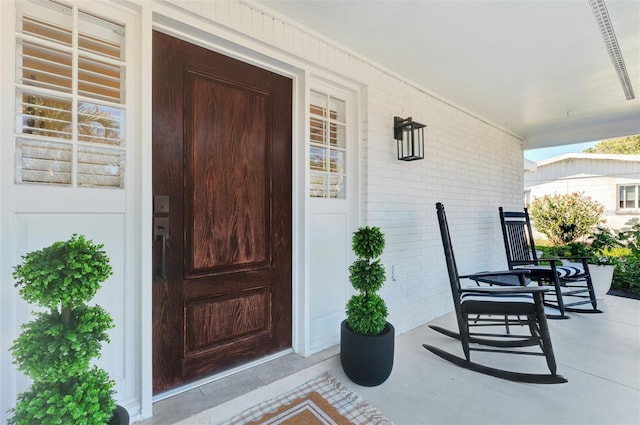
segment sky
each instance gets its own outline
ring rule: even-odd
[[[587,148],[594,146],[598,141],[588,142],[569,145],[558,146],[547,148],[543,148],[527,150],[524,151],[524,157],[529,160],[537,162],[548,158],[567,153],[578,153],[582,152]]]

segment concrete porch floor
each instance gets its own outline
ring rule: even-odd
[[[351,383],[341,370],[337,346],[309,358],[291,354],[154,404],[154,417],[139,424],[215,425],[254,405],[288,391],[328,371],[399,425],[442,424],[640,424],[640,301],[606,295],[598,304],[604,314],[571,314],[571,320],[549,320],[559,373],[568,379],[569,383],[557,385],[540,385],[509,382],[459,368],[441,359],[421,347],[424,342],[462,356],[460,343],[423,326],[398,336],[396,340],[394,369],[389,379],[379,387],[367,388]],[[499,359],[501,367],[521,370],[530,368],[545,373],[544,359],[537,357],[490,354],[491,360]],[[455,329],[455,316],[451,313],[431,322]]]

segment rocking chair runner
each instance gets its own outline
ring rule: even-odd
[[[525,269],[530,271],[530,279],[541,285],[549,285],[552,289],[549,293],[553,298],[546,297],[546,305],[558,310],[559,314],[548,314],[548,318],[569,318],[564,312],[602,313],[597,308],[597,303],[586,257],[539,259],[535,247],[530,219],[527,208],[523,211],[513,212],[504,211],[500,206],[499,211],[506,254],[509,269]],[[568,260],[582,264],[582,267],[576,267],[562,266],[561,259]],[[591,304],[586,308],[576,308],[576,306]],[[540,264],[541,261],[549,262],[549,265]]]
[[[543,294],[549,288],[525,286],[527,271],[484,272],[466,276],[459,276],[456,265],[444,208],[440,202],[436,206],[459,332],[451,331],[438,326],[430,326],[433,330],[461,341],[465,359],[424,343],[423,347],[442,358],[464,368],[496,377],[513,381],[533,383],[563,383],[568,381],[556,373],[556,364],[545,314]],[[471,361],[471,351],[480,351],[498,353],[545,356],[550,374],[540,374],[524,373],[499,369],[477,363]],[[508,331],[496,333],[506,322],[510,325],[523,325],[528,330],[528,334],[514,334]],[[465,277],[474,281],[506,286],[475,287],[462,288],[459,281]],[[483,332],[473,330],[482,327],[489,330]],[[524,348],[538,346],[540,351]],[[475,345],[485,346],[490,348],[476,347]]]

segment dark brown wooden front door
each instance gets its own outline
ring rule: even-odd
[[[153,41],[153,190],[154,197],[153,370],[153,392],[159,392],[207,375],[290,347],[292,330],[291,271],[291,122],[292,80],[160,33],[155,31]]]

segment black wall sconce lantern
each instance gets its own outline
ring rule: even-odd
[[[411,117],[404,119],[396,116],[394,119],[394,135],[397,145],[398,160],[409,161],[424,159],[424,129],[426,125],[414,122]]]

